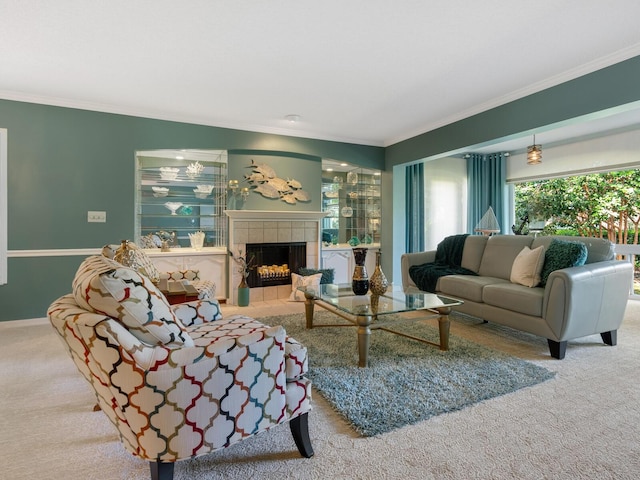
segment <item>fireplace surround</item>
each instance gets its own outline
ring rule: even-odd
[[[296,273],[302,267],[306,267],[306,242],[291,242],[289,243],[251,243],[246,245],[246,255],[247,259],[254,259],[255,267],[250,271],[247,281],[250,288],[284,285],[291,284],[291,273]]]
[[[225,214],[229,217],[229,248],[234,255],[240,253],[245,254],[247,250],[247,244],[295,244],[304,243],[306,252],[306,265],[299,265],[311,268],[319,268],[320,264],[321,230],[321,221],[327,212],[309,211],[290,211],[234,210],[226,210]],[[265,301],[290,298],[291,288],[290,280],[287,284],[277,285],[258,286],[250,289],[250,302],[259,301]],[[237,287],[240,283],[241,277],[234,262],[230,260],[228,271],[228,303],[237,305]]]

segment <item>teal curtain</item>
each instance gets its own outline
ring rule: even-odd
[[[488,209],[492,207],[501,228],[501,233],[508,233],[508,220],[506,173],[506,157],[500,153],[486,155],[472,154],[467,157],[468,197],[468,217],[467,228],[469,233],[475,233],[474,228]]]
[[[425,243],[424,220],[425,216],[424,195],[424,163],[418,163],[406,167],[405,178],[405,194],[406,216],[406,243],[405,247],[407,253],[424,251],[425,247]]]

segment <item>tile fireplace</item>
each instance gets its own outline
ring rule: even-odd
[[[320,264],[321,230],[321,221],[327,212],[309,211],[297,211],[291,212],[281,211],[226,210],[225,214],[229,217],[229,248],[234,255],[240,252],[244,255],[247,251],[247,245],[266,244],[270,246],[270,250],[277,250],[279,245],[304,245],[304,257],[296,261],[296,265],[292,265],[291,271],[295,273],[296,266],[305,266],[311,268],[319,268]],[[289,298],[291,291],[290,278],[286,284],[276,284],[281,282],[259,282],[259,286],[252,287],[250,291],[250,302]],[[234,262],[230,260],[228,272],[228,303],[237,305],[237,288],[241,279]]]

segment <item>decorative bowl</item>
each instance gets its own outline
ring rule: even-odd
[[[351,217],[353,214],[353,209],[350,207],[343,207],[341,211],[342,216],[345,217]]]
[[[179,168],[167,167],[160,167],[160,174],[162,179],[167,180],[175,180],[177,177],[179,170]]]
[[[165,205],[165,207],[171,211],[171,215],[177,215],[177,211],[183,204],[179,202],[167,202],[163,205]]]
[[[193,190],[195,191],[193,192],[200,193],[204,193],[209,194],[212,192],[213,186],[214,185],[197,185],[197,188]]]
[[[169,192],[169,188],[163,187],[159,187],[153,186],[152,188],[155,197],[163,197],[167,196]]]

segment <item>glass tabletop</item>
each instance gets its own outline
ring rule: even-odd
[[[398,287],[389,290],[383,295],[373,298],[373,304],[371,294],[361,295],[354,295],[351,284],[321,284],[319,288],[307,286],[298,287],[299,290],[310,296],[315,300],[327,303],[344,312],[354,315],[380,315],[412,311],[423,309],[434,309],[460,305],[464,302],[455,299],[432,293],[405,293]]]

